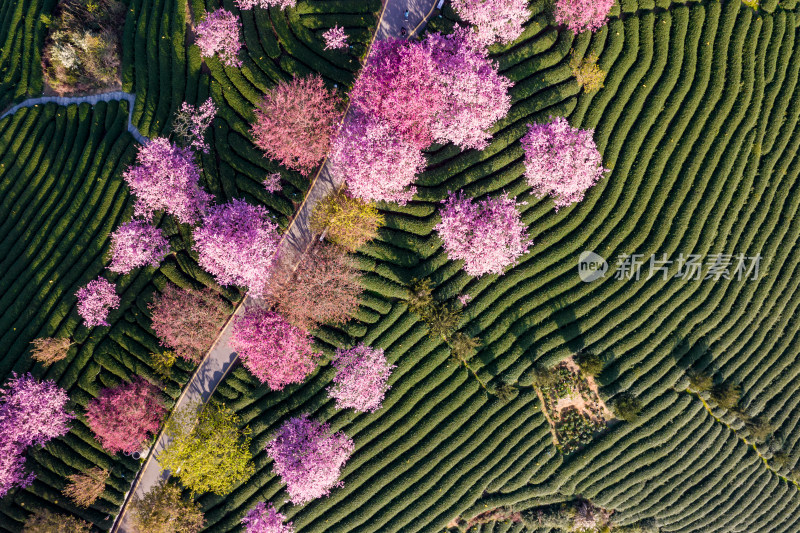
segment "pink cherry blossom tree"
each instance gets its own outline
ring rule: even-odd
[[[278,161],[285,166],[307,175],[320,163],[329,150],[331,136],[334,132],[341,118],[341,100],[334,90],[327,89],[320,75],[314,75],[304,78],[295,78],[290,82],[281,81],[272,89],[266,93],[260,107],[255,111],[256,121],[251,128],[256,146],[264,150],[267,157]]]
[[[267,455],[274,460],[273,468],[287,486],[292,503],[300,505],[329,494],[331,488],[343,486],[339,478],[344,465],[351,455],[354,449],[353,441],[343,432],[333,433],[328,424],[308,419],[307,414],[287,421],[279,428],[276,438],[266,445]]]
[[[476,35],[479,41],[485,45],[489,45],[497,42],[508,44],[516,40],[524,31],[523,24],[531,17],[528,8],[528,0],[452,0],[452,6],[460,18],[474,26]]]
[[[263,9],[268,9],[271,7],[278,7],[282,10],[287,8],[296,6],[296,0],[235,0],[238,7],[242,10],[247,10],[252,9],[255,7],[259,7]]]
[[[593,140],[594,129],[583,130],[571,127],[565,118],[557,117],[549,123],[528,125],[529,131],[521,140],[525,153],[525,162],[527,183],[533,188],[532,193],[540,197],[548,195],[553,198],[556,210],[582,200],[586,191],[598,181],[607,170],[602,165],[602,157]]]
[[[174,216],[182,223],[193,224],[209,203],[211,196],[199,187],[200,171],[189,148],[181,148],[171,143],[165,138],[155,138],[140,148],[137,157],[137,165],[131,167],[122,175],[136,198],[135,215],[150,219],[156,210],[162,210]]]
[[[412,198],[417,189],[412,185],[418,173],[424,169],[426,162],[421,150],[406,142],[400,137],[390,124],[358,112],[352,112],[333,144],[331,158],[333,172],[346,182],[351,193],[358,198],[369,201],[382,201],[395,202],[404,205]]]
[[[441,143],[451,142],[465,149],[482,149],[486,147],[491,136],[487,131],[497,121],[506,116],[511,106],[509,90],[513,85],[507,78],[499,74],[497,65],[490,60],[486,50],[468,29],[457,26],[449,36],[438,33],[429,34],[424,44],[428,48],[436,66],[433,76],[442,94],[443,106],[431,122],[431,132],[435,141]]]
[[[242,63],[237,56],[242,46],[242,39],[241,22],[237,16],[222,7],[212,12],[207,13],[205,19],[196,28],[196,43],[200,50],[202,57],[213,57],[216,53],[224,65],[232,67],[240,67]]]
[[[87,407],[86,415],[89,427],[93,431],[104,448],[113,453],[121,451],[131,453],[141,450],[149,437],[157,432],[166,413],[166,408],[158,388],[141,378],[137,378],[131,382],[112,388],[103,389],[97,398],[90,401]]]
[[[85,322],[87,327],[104,326],[109,326],[107,319],[109,313],[111,309],[117,309],[120,304],[120,297],[116,294],[115,285],[111,283],[103,277],[98,278],[89,282],[86,286],[79,289],[76,293],[78,312]]]
[[[464,260],[464,269],[470,276],[481,276],[487,273],[502,274],[507,267],[515,263],[519,257],[527,251],[531,244],[525,227],[516,208],[516,202],[506,195],[477,201],[465,196],[462,192],[456,195],[451,192],[440,210],[441,222],[434,227],[443,241],[445,250],[452,260]]]
[[[284,523],[286,516],[276,511],[272,503],[259,502],[256,506],[249,511],[241,521],[246,529],[246,533],[294,533],[294,529],[292,522]]]
[[[284,317],[273,311],[253,307],[235,319],[230,342],[232,347],[236,350],[244,365],[254,376],[274,390],[282,390],[285,385],[302,382],[314,369],[320,354],[314,351],[311,336],[306,332],[288,323]]]
[[[201,226],[194,230],[193,236],[199,257],[199,265],[213,275],[219,285],[238,285],[247,287],[252,295],[258,296],[262,294],[274,260],[280,238],[277,224],[272,220],[264,207],[251,205],[243,200],[234,199],[229,203],[212,206],[203,218]]]
[[[336,25],[329,29],[322,34],[326,44],[324,50],[333,49],[343,49],[348,48],[348,37],[343,28]]]
[[[331,363],[337,371],[333,379],[334,385],[328,388],[329,395],[336,400],[336,408],[341,409],[351,408],[364,412],[373,412],[381,408],[382,402],[386,392],[390,388],[387,382],[390,375],[395,366],[387,363],[383,350],[370,347],[360,344],[349,350],[338,349]]]
[[[204,153],[208,153],[209,149],[208,145],[205,139],[205,132],[210,126],[217,113],[217,108],[213,102],[212,98],[208,98],[199,108],[184,102],[179,111],[176,112],[173,122],[172,129],[176,136],[182,141],[184,146],[189,146]]]
[[[163,235],[160,229],[152,226],[145,221],[134,219],[120,226],[111,236],[111,250],[112,260],[108,269],[114,272],[126,274],[136,268],[149,265],[156,268],[169,252],[169,242]]]
[[[582,33],[587,30],[594,32],[606,24],[608,19],[608,14],[614,4],[614,0],[556,0],[555,5],[555,15],[556,23],[565,25],[576,34]]]

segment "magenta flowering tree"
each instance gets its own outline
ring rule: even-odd
[[[531,244],[525,227],[520,220],[520,215],[516,208],[516,202],[506,195],[477,201],[465,196],[461,191],[457,196],[451,192],[440,210],[441,222],[434,227],[442,240],[446,251],[451,260],[464,260],[464,269],[470,276],[481,276],[488,273],[502,274],[506,267],[515,263],[519,257],[527,251]]]
[[[109,313],[111,309],[117,309],[120,304],[120,297],[116,294],[115,285],[111,283],[103,277],[98,278],[89,282],[86,286],[81,288],[76,292],[78,312],[85,322],[87,327],[101,326],[109,326],[107,319]]]
[[[237,16],[221,7],[212,12],[207,13],[205,19],[196,28],[196,43],[203,57],[212,57],[217,53],[221,62],[227,66],[238,67],[242,64],[237,55],[242,47],[241,22]]]
[[[303,330],[288,323],[284,317],[276,312],[254,307],[246,311],[235,319],[230,342],[232,347],[236,350],[244,365],[254,376],[274,390],[282,390],[284,386],[294,383],[300,383],[314,370],[320,354],[314,351],[311,336]]]
[[[238,7],[242,10],[247,10],[252,9],[255,7],[259,7],[263,9],[268,9],[271,7],[278,7],[282,10],[287,8],[296,6],[296,0],[235,0]]]
[[[203,217],[201,226],[195,229],[193,233],[195,248],[199,254],[199,265],[213,275],[219,285],[240,285],[248,288],[252,295],[258,296],[262,294],[274,260],[280,238],[277,224],[273,222],[264,207],[251,205],[243,200],[234,199],[229,203],[212,206]]]
[[[182,223],[193,224],[209,203],[211,196],[199,187],[200,170],[194,160],[191,150],[187,148],[181,148],[171,143],[165,138],[155,138],[140,148],[137,157],[137,165],[129,168],[123,176],[136,198],[135,215],[150,219],[156,210],[162,210],[174,216]]]
[[[324,40],[326,44],[324,50],[333,49],[343,49],[348,48],[348,37],[343,28],[336,25],[329,29],[322,34]]]
[[[124,383],[118,387],[102,389],[97,398],[90,401],[87,407],[86,415],[89,427],[93,431],[104,448],[113,453],[121,451],[131,453],[141,450],[149,437],[157,432],[166,413],[166,408],[158,388],[140,377],[129,383]]]
[[[526,180],[532,188],[532,193],[540,197],[548,195],[553,198],[556,210],[583,200],[586,191],[598,181],[607,170],[602,165],[602,157],[593,140],[594,129],[583,130],[571,127],[565,118],[557,117],[550,123],[528,125],[529,131],[521,140],[525,153]]]
[[[337,371],[333,379],[334,385],[328,388],[329,395],[336,400],[336,407],[340,409],[351,408],[364,412],[373,412],[380,409],[385,393],[390,388],[387,382],[390,375],[395,366],[387,363],[383,350],[370,347],[360,344],[349,350],[338,349],[331,363]]]
[[[136,268],[149,265],[156,268],[169,252],[169,242],[163,235],[160,229],[152,226],[145,221],[134,219],[118,227],[116,231],[111,234],[111,251],[112,259],[108,269],[114,272],[126,274]]]
[[[15,487],[24,487],[30,485],[36,476],[32,473],[26,473],[24,468],[25,460],[24,454],[26,447],[34,445],[44,446],[52,438],[64,435],[69,431],[69,422],[75,416],[66,411],[65,407],[69,399],[66,392],[52,380],[38,381],[29,373],[17,378],[16,373],[5,388],[0,389],[0,499]]]
[[[421,151],[398,136],[390,124],[358,112],[350,114],[345,124],[333,144],[331,158],[333,171],[346,182],[351,193],[355,196],[368,201],[384,201],[395,202],[404,205],[412,198],[416,190],[412,185],[418,173],[425,168],[425,159]]]
[[[531,17],[528,8],[528,0],[452,0],[452,6],[460,18],[474,26],[477,38],[482,44],[489,45],[497,42],[508,44],[516,40],[523,32],[523,24]]]
[[[606,24],[608,19],[608,14],[614,4],[614,0],[556,0],[554,12],[556,23],[565,25],[576,34],[582,33],[587,30],[594,32]]]
[[[343,432],[333,433],[328,424],[308,419],[308,414],[287,420],[279,429],[277,435],[266,447],[267,455],[274,460],[273,468],[287,486],[292,503],[300,505],[329,494],[331,488],[344,485],[339,478],[344,465],[351,455],[354,449],[353,441]]]
[[[199,108],[184,102],[180,110],[176,112],[172,128],[174,132],[183,142],[185,146],[189,146],[204,153],[208,153],[209,147],[205,139],[205,132],[210,126],[217,113],[217,108],[213,102],[212,98],[208,98]]]
[[[452,142],[464,149],[484,149],[491,137],[487,130],[497,121],[506,116],[511,106],[509,90],[513,85],[507,78],[499,74],[497,65],[490,60],[487,51],[478,41],[473,33],[466,28],[456,26],[454,32],[448,35],[434,33],[427,36],[425,45],[429,50],[436,66],[434,77],[442,94],[443,107],[434,117],[430,127],[433,139],[440,143]]]
[[[276,511],[271,501],[268,505],[264,502],[259,502],[256,506],[249,511],[241,521],[246,529],[246,533],[294,533],[292,522],[284,523],[286,516]]]

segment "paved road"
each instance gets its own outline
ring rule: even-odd
[[[251,307],[260,305],[259,301],[247,296],[226,325],[220,335],[177,402],[178,408],[200,401],[208,400],[219,383],[238,358],[229,343],[233,319]],[[327,158],[323,165],[279,246],[280,253],[287,257],[299,258],[309,247],[314,237],[309,227],[310,215],[319,200],[342,185],[333,175]],[[427,17],[439,0],[387,0],[376,39],[401,38],[401,27],[406,27],[407,37],[415,30],[421,30]],[[162,479],[170,476],[168,472],[162,473],[157,457],[168,443],[166,437],[161,434],[134,483],[133,496],[140,497]],[[133,528],[130,513],[126,512],[131,498],[129,493],[112,529],[112,533],[136,533]],[[405,18],[405,9],[409,9],[409,18]]]
[[[0,119],[13,114],[21,108],[31,107],[52,102],[62,106],[66,106],[74,104],[88,103],[94,105],[101,101],[110,102],[108,101],[127,100],[129,111],[127,129],[136,140],[141,144],[145,144],[148,139],[141,134],[136,127],[133,126],[131,122],[135,99],[135,95],[120,91],[112,91],[112,92],[80,97],[58,97],[52,96],[31,98],[13,106],[7,111],[0,116]]]

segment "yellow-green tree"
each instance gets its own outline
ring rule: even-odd
[[[87,522],[79,519],[73,516],[58,514],[45,509],[37,509],[33,514],[29,516],[24,525],[22,531],[24,533],[89,533],[91,525]]]
[[[183,498],[180,488],[163,480],[151,489],[141,498],[134,499],[132,503],[132,516],[138,531],[153,533],[196,533],[202,529],[204,524],[204,516],[198,503]]]
[[[598,90],[602,88],[606,74],[597,64],[598,56],[594,54],[590,54],[582,58],[577,57],[574,50],[572,50],[569,64],[573,75],[582,87],[585,93],[590,93]]]
[[[384,217],[379,213],[375,204],[351,196],[345,191],[341,190],[330,194],[318,202],[313,211],[310,224],[312,231],[318,234],[325,232],[326,239],[341,246],[349,251],[353,252],[377,235],[377,230],[384,224]]]

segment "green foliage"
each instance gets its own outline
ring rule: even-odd
[[[462,309],[457,305],[437,303],[429,307],[423,318],[428,325],[432,334],[436,335],[445,340],[450,339],[455,332],[462,317],[463,313]]]
[[[458,332],[450,337],[449,342],[452,357],[466,365],[470,358],[476,353],[476,349],[481,345],[481,341],[462,332]]]
[[[715,385],[711,390],[711,399],[717,403],[721,407],[728,409],[733,409],[737,407],[742,395],[741,385],[728,381]]]
[[[617,417],[629,422],[633,422],[638,419],[639,412],[641,411],[642,403],[639,399],[627,393],[623,393],[616,398],[612,405],[612,409]]]
[[[574,48],[571,52],[571,58],[569,64],[572,74],[585,93],[592,93],[597,91],[603,87],[603,82],[607,74],[597,65],[598,58],[595,54],[590,54],[584,57],[577,57]]]
[[[575,361],[584,373],[589,376],[598,377],[604,368],[603,360],[597,355],[591,352],[580,352],[575,357]]]
[[[177,356],[173,351],[167,350],[159,351],[151,353],[152,367],[155,372],[164,379],[169,379],[172,375],[172,368],[177,360]]]
[[[408,305],[408,310],[423,317],[428,315],[432,306],[434,305],[433,290],[433,285],[430,279],[425,278],[423,279],[413,279],[407,291],[406,301]]]

